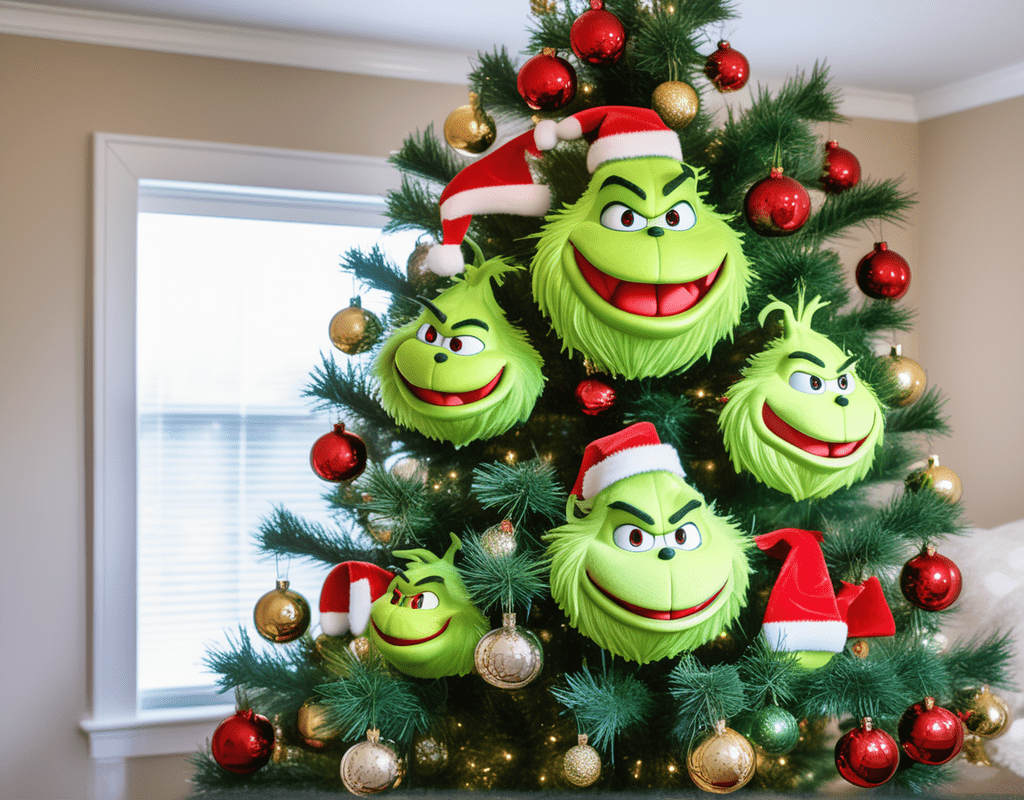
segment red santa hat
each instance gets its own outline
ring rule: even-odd
[[[588,109],[560,121],[543,120],[532,130],[520,135],[462,169],[445,188],[440,197],[443,243],[430,249],[425,260],[427,268],[439,275],[455,275],[464,268],[461,246],[474,214],[499,213],[527,216],[543,216],[550,208],[550,191],[547,186],[535,183],[528,157],[538,158],[561,142],[584,138],[590,145],[586,162],[590,173],[607,160],[659,156],[683,159],[678,135],[666,126],[654,110],[624,106],[605,106]]]
[[[586,446],[580,470],[571,494],[587,501],[616,482],[641,473],[663,471],[686,477],[677,453],[672,446],[662,443],[653,424],[649,422],[641,422],[630,426],[619,432],[596,440]]]
[[[341,635],[351,630],[354,635],[361,635],[368,625],[372,602],[385,594],[395,575],[388,571],[371,563],[351,561],[339,564],[332,569],[325,580],[320,597],[320,626],[323,633],[333,636]]]
[[[873,576],[858,586],[843,582],[839,594],[834,591],[820,546],[823,537],[820,532],[795,529],[781,529],[754,538],[756,545],[770,556],[782,560],[783,564],[768,601],[762,631],[773,649],[783,651],[810,651],[841,652],[849,636],[891,636],[895,634],[895,624],[878,580]]]

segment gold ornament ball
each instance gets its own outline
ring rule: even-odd
[[[279,580],[275,589],[263,595],[256,603],[253,615],[256,630],[264,639],[279,644],[293,641],[301,637],[309,627],[311,616],[309,605],[302,595],[289,589],[289,581]]]
[[[346,645],[350,653],[354,656],[357,661],[366,662],[371,655],[372,645],[368,637],[364,636],[356,636]]]
[[[337,736],[336,732],[331,730],[326,721],[327,707],[310,697],[300,708],[297,715],[296,724],[297,730],[307,746],[319,750],[327,746],[329,742]]]
[[[360,297],[354,297],[350,302],[350,306],[336,313],[332,318],[329,325],[329,336],[335,347],[349,355],[356,355],[367,351],[378,341],[383,329],[379,320],[373,313],[362,308]]]
[[[892,404],[899,407],[904,407],[912,404],[918,400],[924,392],[927,384],[926,374],[922,366],[917,362],[902,355],[900,346],[892,348],[886,367],[891,376],[897,381],[897,395],[892,399]]]
[[[971,764],[990,767],[994,766],[987,753],[985,747],[985,740],[977,736],[971,735],[965,736],[961,753],[964,760]]]
[[[682,81],[667,81],[656,87],[652,95],[651,103],[653,108],[669,128],[676,130],[681,130],[690,124],[699,110],[699,98],[693,87]]]
[[[492,120],[475,107],[475,103],[471,102],[457,108],[449,114],[444,124],[444,136],[446,141],[453,149],[474,155],[482,153],[488,149],[495,140],[495,126]]]
[[[966,732],[985,739],[994,739],[1005,733],[1012,721],[1012,714],[1006,702],[996,695],[992,694],[987,686],[983,686],[980,690],[973,694],[964,710],[972,712],[963,723]]]
[[[394,520],[381,514],[372,513],[368,515],[367,524],[367,530],[372,539],[380,544],[387,546],[391,544],[394,537],[394,532],[396,525]]]
[[[502,689],[517,689],[527,685],[539,674],[543,666],[543,653],[539,640],[531,631],[515,627],[515,614],[503,614],[503,627],[490,631],[481,638],[475,649],[474,660],[477,671],[487,683]]]
[[[412,758],[417,772],[424,775],[432,775],[447,766],[449,759],[449,754],[447,746],[443,739],[433,735],[420,735],[414,740],[412,748]]]
[[[372,728],[367,731],[367,740],[359,743],[348,749],[341,760],[340,771],[342,781],[346,789],[354,795],[367,795],[382,792],[398,786],[404,776],[404,762],[398,755],[393,743],[386,740],[381,740],[379,729]]]
[[[687,754],[687,769],[690,777],[699,789],[712,793],[730,793],[746,785],[754,775],[756,762],[754,747],[740,734],[727,726],[721,719],[715,729],[697,738]]]
[[[578,744],[567,751],[564,757],[564,764],[563,768],[565,776],[572,784],[582,787],[590,786],[600,777],[601,769],[601,758],[597,751],[588,744],[588,735],[580,734],[578,738]]]
[[[870,648],[869,643],[863,639],[857,639],[851,646],[851,651],[853,655],[860,659],[865,659],[869,656]]]
[[[928,466],[924,469],[909,476],[907,480],[908,487],[914,491],[927,487],[941,495],[954,504],[961,498],[963,489],[960,478],[953,470],[940,464],[938,455],[933,455],[928,458]]]
[[[514,554],[517,548],[517,544],[514,527],[510,520],[504,519],[499,524],[486,529],[481,538],[481,545],[484,551],[493,558],[502,558]]]

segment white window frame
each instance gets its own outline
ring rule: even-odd
[[[380,197],[399,184],[398,172],[382,158],[101,133],[95,133],[93,151],[93,340],[91,370],[92,414],[91,443],[92,455],[91,530],[92,552],[91,617],[91,715],[79,724],[88,737],[95,771],[91,795],[102,800],[122,800],[127,792],[127,758],[189,753],[201,747],[218,721],[233,712],[233,704],[186,709],[138,710],[136,676],[137,453],[136,446],[136,261],[140,182],[176,181]],[[318,198],[295,195],[306,220],[343,224],[350,219],[350,206]]]

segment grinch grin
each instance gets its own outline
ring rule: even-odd
[[[411,383],[396,367],[396,371],[411,393],[423,402],[437,406],[460,406],[476,402],[490,395],[500,381],[504,368],[500,369],[496,375],[485,385],[477,389],[461,392],[443,392],[417,386]]]
[[[802,432],[782,420],[765,401],[762,408],[762,419],[768,430],[786,442],[814,456],[825,458],[841,458],[851,455],[863,444],[867,437],[852,442],[829,442],[817,439]]]
[[[417,639],[405,639],[390,636],[381,631],[376,622],[371,620],[374,630],[381,640],[393,646],[408,646],[420,644],[435,639],[446,631],[451,621],[450,617],[439,630],[428,636]]]
[[[682,283],[647,283],[622,280],[599,270],[573,245],[575,260],[580,272],[591,288],[604,300],[618,309],[634,315],[649,317],[665,317],[680,314],[695,306],[711,289],[725,264],[725,258],[714,271],[698,279]]]
[[[650,619],[663,620],[678,620],[700,612],[710,606],[721,594],[724,589],[725,585],[707,599],[696,605],[682,609],[658,610],[645,608],[628,602],[616,596],[599,584],[587,570],[587,577],[594,586],[606,597],[620,607],[631,613]]]

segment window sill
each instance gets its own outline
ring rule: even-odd
[[[210,738],[217,724],[235,711],[234,704],[194,708],[168,709],[138,712],[137,714],[103,719],[85,719],[80,722],[80,729],[88,736],[91,758],[96,759],[114,759],[190,753],[202,749],[206,740]]]

